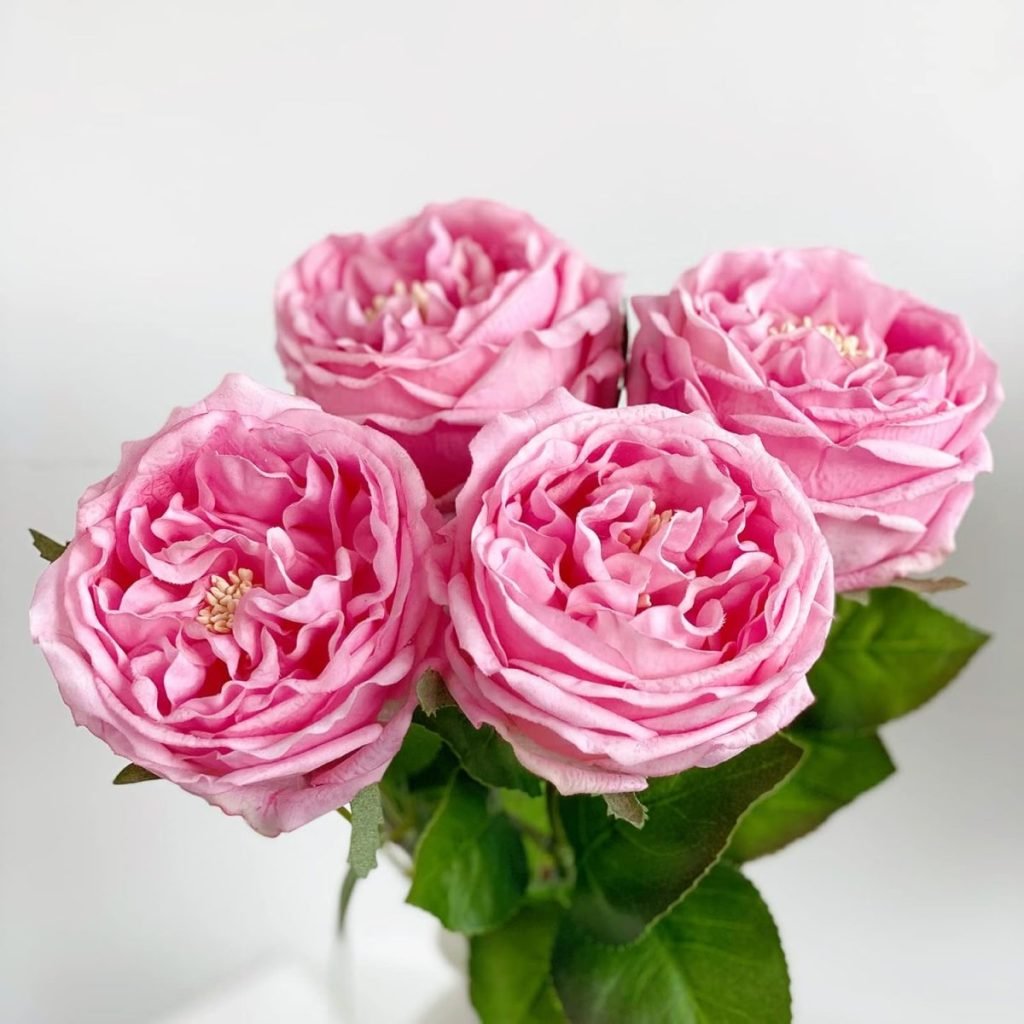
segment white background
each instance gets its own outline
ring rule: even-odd
[[[273,842],[166,785],[111,788],[118,761],[71,721],[26,633],[26,605],[41,564],[27,543],[27,524],[66,538],[79,492],[114,466],[120,441],[152,432],[174,404],[196,401],[230,369],[282,385],[272,346],[270,295],[276,272],[324,232],[377,228],[431,200],[484,194],[530,210],[603,266],[628,271],[631,291],[659,289],[710,249],[754,243],[835,244],[866,254],[880,275],[964,316],[1002,364],[1008,402],[992,431],[998,473],[982,481],[949,569],[972,583],[941,603],[998,635],[951,692],[885,733],[902,771],[815,836],[753,870],[779,921],[792,966],[798,1024],[931,1024],[1018,1021],[1024,906],[1021,883],[1022,481],[1021,386],[1024,373],[1024,147],[1022,143],[1024,17],[1020,1],[696,2],[298,2],[4,0],[0,5],[0,211],[3,665],[0,681],[0,1021],[150,1023],[208,990],[280,962],[319,964],[325,960],[346,838],[344,823],[328,818]],[[359,1020],[409,1024],[448,986],[425,916],[402,906],[397,875],[381,873],[357,899]]]

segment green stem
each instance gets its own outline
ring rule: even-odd
[[[410,821],[399,804],[381,787],[382,807],[385,819],[386,834],[389,841],[393,842],[411,855],[414,851],[417,837],[414,823]]]
[[[338,911],[337,929],[339,934],[343,933],[348,910],[358,877],[350,866],[346,872],[340,892]]]
[[[555,842],[552,836],[540,830],[510,813],[506,812],[509,819],[515,828],[525,837],[531,840],[546,853],[555,854]]]
[[[560,873],[565,881],[571,882],[575,869],[571,845],[569,843],[560,814],[558,803],[559,795],[556,789],[551,783],[546,783],[546,805],[552,833],[552,851],[559,869]]]

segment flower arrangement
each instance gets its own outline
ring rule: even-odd
[[[771,915],[741,867],[808,833],[894,771],[878,727],[924,704],[955,677],[987,637],[932,605],[924,595],[960,582],[929,577],[951,550],[978,473],[991,467],[984,431],[1002,401],[995,366],[957,318],[875,280],[861,261],[834,249],[721,252],[683,274],[668,294],[634,299],[640,328],[628,346],[618,278],[597,269],[527,216],[489,202],[441,204],[376,235],[329,236],[283,274],[276,293],[277,345],[296,397],[232,374],[201,403],[174,411],[154,437],[126,444],[118,468],[83,494],[69,544],[32,534],[48,566],[32,599],[31,626],[74,718],[130,762],[113,781],[169,780],[271,837],[337,810],[353,829],[341,912],[387,842],[408,854],[411,902],[469,938],[471,998],[483,1024],[790,1021],[786,962]]]

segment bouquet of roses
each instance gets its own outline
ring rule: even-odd
[[[832,249],[719,253],[682,275],[669,293],[633,301],[640,327],[629,345],[617,278],[596,269],[528,217],[489,202],[437,205],[381,234],[327,237],[283,274],[276,295],[278,348],[297,398],[232,375],[198,405],[175,410],[153,438],[126,444],[114,474],[85,491],[69,545],[33,534],[48,567],[32,601],[31,626],[74,717],[129,762],[114,782],[168,779],[271,837],[337,810],[353,828],[341,909],[386,842],[408,853],[410,901],[470,938],[470,995],[484,1023],[783,1022],[791,1018],[787,967],[772,918],[741,866],[802,836],[894,771],[877,728],[919,706],[947,685],[986,639],[921,596],[959,582],[928,577],[951,550],[978,473],[991,467],[984,431],[1001,401],[995,366],[958,319],[874,279],[860,260]]]

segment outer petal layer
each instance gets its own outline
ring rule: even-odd
[[[721,252],[683,274],[670,294],[634,300],[641,324],[630,362],[628,387],[630,403],[656,402],[683,411],[704,411],[729,430],[759,436],[767,449],[790,467],[811,499],[833,551],[839,590],[883,585],[905,574],[932,571],[953,549],[955,531],[971,499],[975,475],[990,468],[990,455],[982,433],[1003,400],[995,366],[959,319],[876,281],[861,260],[834,249]]]
[[[412,455],[434,494],[445,494],[463,483],[469,471],[468,441],[496,412],[519,410],[563,386],[584,401],[603,406],[616,405],[621,372],[623,320],[618,279],[591,266],[527,215],[491,202],[466,200],[428,206],[418,215],[374,235],[330,236],[311,248],[280,278],[276,294],[277,348],[294,388],[330,412],[374,425],[399,440]]]
[[[562,390],[524,412],[501,416],[472,441],[473,468],[447,529],[454,559],[447,592],[451,621],[446,638],[450,691],[474,724],[490,723],[513,745],[522,762],[566,793],[634,791],[645,787],[645,778],[718,763],[781,729],[812,700],[805,675],[823,648],[833,609],[833,574],[827,545],[805,498],[785,468],[756,440],[727,433],[708,419],[651,405],[614,410],[594,410]]]
[[[431,662],[440,612],[428,593],[428,581],[437,579],[436,512],[414,464],[396,443],[378,432],[328,415],[311,402],[266,390],[245,377],[230,376],[211,396],[191,408],[175,410],[157,435],[125,446],[121,463],[110,477],[86,491],[80,503],[75,536],[65,553],[42,574],[30,611],[32,636],[42,648],[74,718],[124,756],[246,821],[266,835],[289,830],[349,801],[363,786],[378,779],[401,744],[415,704],[414,680]]]

